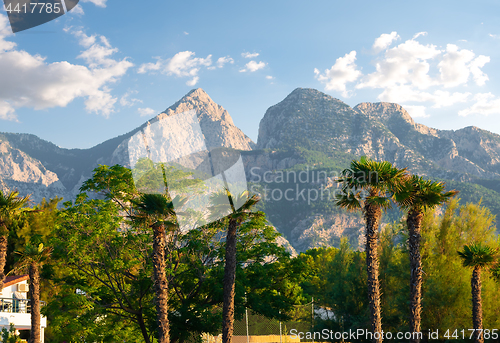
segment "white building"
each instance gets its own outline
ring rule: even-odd
[[[31,321],[30,304],[27,296],[29,275],[25,274],[26,275],[12,276],[7,276],[4,281],[4,285],[0,297],[0,330],[3,328],[10,329],[10,323],[13,323],[15,328],[18,330],[31,330]],[[47,325],[46,317],[41,316],[41,342],[44,343],[44,329]]]

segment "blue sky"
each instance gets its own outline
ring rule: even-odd
[[[56,20],[13,35],[5,11],[0,9],[0,132],[31,133],[65,148],[88,148],[133,129],[174,103],[193,88],[201,87],[218,103],[228,110],[237,126],[256,142],[259,123],[267,108],[279,102],[298,86],[318,89],[353,106],[361,102],[389,101],[403,105],[417,122],[440,129],[458,129],[471,124],[500,134],[500,6],[497,1],[307,1],[201,1],[179,2],[154,0],[145,2],[106,0],[82,0],[74,10]]]

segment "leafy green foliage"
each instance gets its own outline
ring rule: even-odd
[[[2,339],[2,343],[16,343],[21,342],[21,339],[15,334],[16,330],[13,323],[10,323],[9,331],[5,328],[2,329],[1,334]]]
[[[457,253],[464,245],[477,241],[494,249],[498,247],[499,239],[495,232],[496,228],[493,216],[488,208],[479,204],[459,205],[459,199],[452,199],[442,214],[436,210],[429,210],[425,213],[422,224],[422,253],[424,277],[423,289],[422,332],[426,335],[429,330],[444,333],[448,328],[467,329],[472,327],[471,314],[471,294],[470,290],[471,268],[464,268],[462,260]],[[301,285],[306,296],[317,299],[319,306],[332,309],[336,316],[327,320],[316,319],[318,329],[344,330],[368,327],[368,300],[366,294],[366,276],[364,252],[358,252],[349,247],[343,242],[339,248],[317,249],[309,250],[298,257],[307,263],[307,274],[303,277]],[[408,303],[410,273],[409,269],[406,224],[404,220],[384,226],[380,236],[379,255],[382,298],[383,327],[385,331],[408,331],[409,308]],[[484,326],[493,328],[500,327],[500,303],[497,295],[500,291],[500,283],[496,280],[495,268],[490,276],[482,279]]]
[[[50,329],[54,339],[78,340],[82,337],[93,341],[113,342],[120,338],[128,342],[142,341],[140,331],[141,321],[146,326],[152,326],[154,321],[152,314],[146,310],[152,301],[149,254],[149,235],[120,229],[124,219],[118,215],[119,207],[110,200],[89,200],[82,193],[75,203],[65,203],[66,208],[59,213],[59,221],[52,243],[54,247],[54,260],[51,266],[51,279],[58,287],[56,295],[44,310],[51,320]]]
[[[144,230],[144,226],[152,223],[129,222],[123,204],[127,203],[133,214],[137,214],[133,208],[142,198],[138,193],[124,194],[116,190],[126,186],[119,182],[110,183],[105,178],[128,174],[119,168],[110,169],[103,165],[96,170],[95,179],[86,183],[92,191],[99,191],[107,200],[91,199],[82,192],[74,203],[67,202],[64,209],[58,212],[53,235],[50,241],[54,248],[53,259],[45,268],[45,276],[51,280],[52,295],[43,310],[51,324],[45,333],[54,341],[71,340],[145,342],[145,336],[153,340],[156,322],[152,276],[152,262],[151,230]],[[185,232],[176,231],[168,243],[168,259],[167,264],[170,287],[169,303],[172,341],[180,341],[198,337],[203,332],[216,334],[220,328],[225,245],[222,238],[229,219],[222,220]],[[291,260],[288,253],[274,242],[279,234],[272,228],[268,226],[264,214],[260,214],[242,222],[237,244],[236,313],[240,318],[246,306],[266,316],[285,319],[292,305],[301,301],[301,290],[296,279],[304,270],[298,260]],[[158,194],[153,194],[152,203],[167,201]]]
[[[488,188],[483,185],[465,182],[461,182],[450,180],[445,180],[447,186],[451,189],[455,189],[460,192],[460,197],[464,202],[469,203],[477,203],[481,202],[481,204],[489,209],[494,216],[500,216],[500,192],[492,188]]]

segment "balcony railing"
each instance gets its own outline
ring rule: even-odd
[[[1,298],[0,298],[0,312],[15,313],[31,313],[31,307],[30,300],[28,299]],[[46,303],[44,301],[40,301],[40,307],[45,306]]]

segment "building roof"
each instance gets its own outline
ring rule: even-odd
[[[23,274],[25,275],[12,276],[8,276],[4,279],[4,283],[3,288],[4,288],[29,279],[29,275],[27,274]]]

